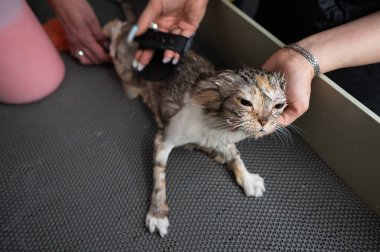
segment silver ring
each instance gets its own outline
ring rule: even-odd
[[[82,50],[78,50],[76,53],[76,56],[79,58],[83,56],[84,56],[84,52]]]
[[[152,21],[149,26],[150,28],[154,30],[158,30],[159,28],[157,23]]]

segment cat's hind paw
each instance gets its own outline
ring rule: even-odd
[[[259,197],[263,196],[264,191],[265,193],[264,179],[257,174],[246,173],[244,177],[242,186],[244,191],[247,196],[252,196]]]
[[[168,232],[169,222],[168,218],[166,217],[160,218],[152,216],[154,215],[148,214],[147,213],[146,220],[146,225],[150,232],[150,233],[154,233],[157,230],[162,238],[166,236]]]

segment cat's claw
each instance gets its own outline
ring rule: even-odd
[[[154,233],[157,230],[162,238],[166,236],[168,232],[169,222],[168,218],[166,217],[162,218],[158,218],[151,215],[152,214],[147,214],[146,219],[146,225],[150,232],[150,233]]]
[[[265,191],[264,180],[264,179],[257,174],[254,174],[248,173],[244,176],[243,185],[243,189],[246,195],[249,196],[261,197]]]

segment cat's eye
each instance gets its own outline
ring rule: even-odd
[[[248,100],[247,100],[240,98],[240,102],[243,106],[252,107],[251,101],[250,103]]]
[[[274,108],[276,109],[280,109],[284,107],[285,103],[279,103],[275,105]]]

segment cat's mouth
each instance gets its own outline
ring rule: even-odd
[[[250,129],[244,128],[246,127],[236,126],[231,126],[229,130],[230,133],[242,133],[247,137],[251,137],[256,138],[260,137],[266,134],[258,134],[258,132],[256,132]]]
[[[271,131],[267,129],[261,128],[262,129],[253,130],[255,129],[248,130],[244,130],[244,133],[248,135],[250,137],[252,137],[256,139],[263,137],[272,133],[274,131]]]

